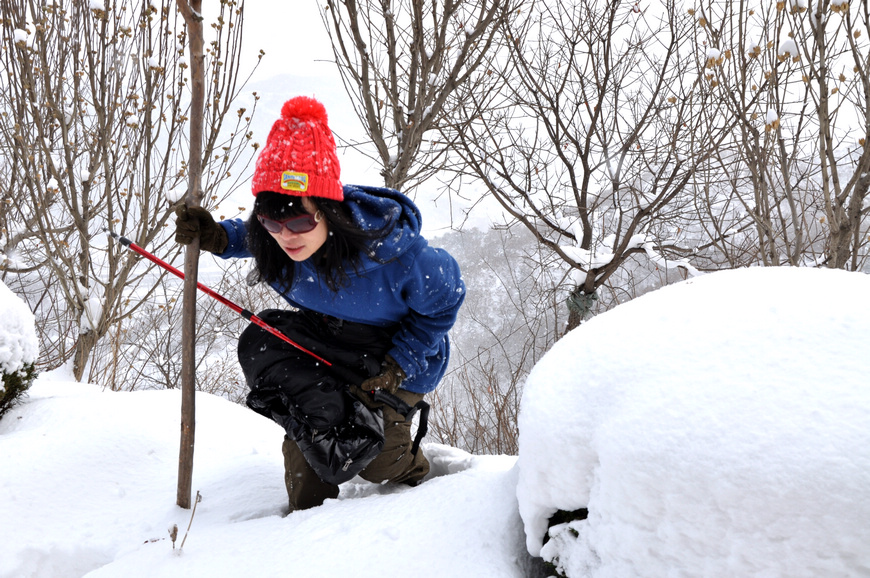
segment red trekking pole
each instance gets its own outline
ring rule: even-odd
[[[286,336],[282,332],[268,324],[250,311],[234,303],[201,283],[197,283],[197,288],[241,315],[241,316],[296,348],[330,367],[334,366],[333,364],[295,342]],[[186,278],[184,273],[176,268],[140,247],[127,238],[104,228],[106,233],[129,249],[151,261],[182,279]]]
[[[354,384],[359,385],[366,379],[347,368],[333,364],[295,342],[281,332],[264,321],[250,311],[241,307],[198,281],[197,288],[238,313],[246,319],[331,368],[334,373]],[[421,440],[427,434],[428,424],[429,404],[422,400],[412,407],[399,397],[379,389],[369,393],[376,402],[384,403],[394,409],[409,422],[417,411],[420,410],[420,420],[417,432],[411,448],[412,453],[416,454]],[[129,249],[151,261],[182,279],[185,277],[183,272],[140,247],[127,238],[104,228],[104,231]]]

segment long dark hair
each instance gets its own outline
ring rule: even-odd
[[[354,221],[344,202],[314,197],[307,197],[323,215],[328,225],[328,237],[323,246],[310,258],[313,262],[318,273],[332,291],[337,292],[348,280],[348,266],[358,273],[363,254],[373,257],[370,246],[372,240],[383,237],[386,229],[364,230]],[[257,195],[252,213],[246,223],[247,235],[247,248],[254,258],[256,267],[255,281],[277,282],[287,288],[291,287],[294,279],[294,262],[276,243],[272,237],[262,226],[257,218],[258,214],[278,221],[308,213],[299,197],[264,190]]]

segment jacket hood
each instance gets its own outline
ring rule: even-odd
[[[405,195],[395,190],[387,188],[351,185],[345,185],[343,189],[345,201],[354,219],[362,229],[369,231],[384,230],[384,236],[372,242],[370,248],[372,257],[377,261],[384,262],[397,258],[407,251],[412,245],[421,239],[422,217],[418,207]]]

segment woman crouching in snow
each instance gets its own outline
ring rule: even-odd
[[[314,99],[299,96],[286,102],[257,160],[252,186],[255,202],[250,219],[215,222],[205,209],[180,206],[176,212],[176,241],[186,244],[199,236],[201,248],[224,258],[253,257],[258,280],[266,282],[292,306],[293,310],[268,310],[257,315],[310,352],[332,363],[331,367],[251,323],[239,339],[239,360],[250,388],[247,406],[281,424],[287,432],[283,446],[285,477],[291,510],[311,508],[339,495],[338,484],[358,474],[368,481],[418,484],[430,470],[422,451],[412,452],[411,424],[392,408],[374,401],[370,393],[377,389],[391,393],[412,407],[437,386],[445,371],[449,354],[448,334],[466,293],[457,263],[446,251],[430,247],[420,233],[421,215],[411,200],[394,189],[341,185],[336,148],[323,105]],[[361,376],[355,385],[339,367]]]

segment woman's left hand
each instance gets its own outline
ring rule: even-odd
[[[386,355],[384,362],[382,364],[380,374],[364,381],[360,386],[361,389],[368,392],[380,389],[388,392],[394,394],[406,377],[405,373],[395,360],[390,355]]]

